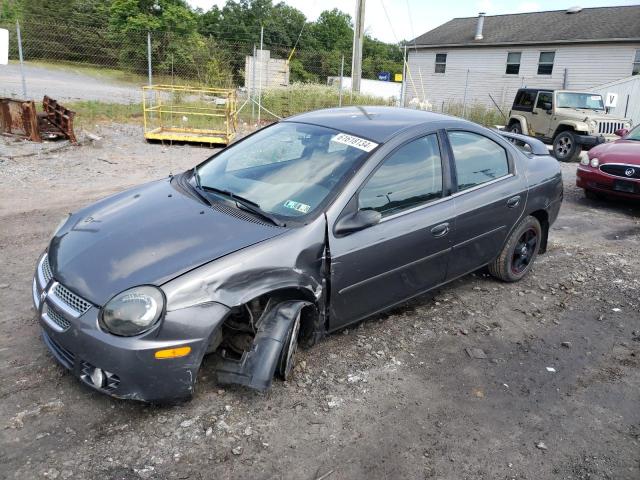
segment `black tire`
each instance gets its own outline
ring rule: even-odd
[[[521,280],[530,270],[538,254],[542,238],[542,229],[538,220],[535,217],[529,216],[522,220],[512,232],[499,256],[491,263],[487,266],[491,275],[505,282],[515,282]]]
[[[517,121],[510,124],[508,130],[509,132],[517,134],[522,134],[522,128],[520,122]]]
[[[578,162],[582,149],[581,145],[577,141],[574,132],[570,131],[564,131],[559,133],[554,137],[553,144],[553,152],[556,159],[563,162]]]
[[[585,195],[587,199],[592,200],[598,201],[603,199],[603,196],[599,193],[592,190],[586,189],[585,190]]]
[[[289,330],[287,337],[279,358],[276,372],[278,377],[286,381],[291,380],[296,360],[296,355],[298,347],[298,340],[300,329],[302,310],[297,315]]]

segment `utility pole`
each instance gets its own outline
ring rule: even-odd
[[[407,93],[406,90],[407,81],[406,77],[407,73],[407,46],[405,42],[404,48],[403,59],[402,82],[401,87],[401,91],[400,106],[405,108],[406,104],[405,98]]]
[[[260,37],[260,47],[259,54],[260,58],[259,67],[260,68],[259,75],[258,98],[258,103],[257,122],[259,127],[261,117],[261,110],[262,106],[261,105],[262,83],[263,63],[262,63],[264,58],[263,53],[263,38],[264,28],[265,27],[261,26]]]
[[[360,90],[362,67],[362,53],[364,29],[365,5],[365,0],[356,0],[357,4],[353,44],[352,69],[352,92],[359,92]]]

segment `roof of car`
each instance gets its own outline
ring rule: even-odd
[[[407,108],[375,106],[351,106],[347,107],[324,109],[305,113],[288,118],[284,121],[292,121],[308,123],[327,127],[361,137],[379,143],[383,143],[407,128],[432,122],[452,119],[452,117],[440,114]]]

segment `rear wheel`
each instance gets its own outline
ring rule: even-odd
[[[520,123],[518,122],[513,122],[509,127],[509,132],[517,134],[522,134],[522,128]]]
[[[553,141],[553,148],[554,154],[557,160],[565,162],[573,162],[578,161],[582,149],[580,144],[578,143],[574,133],[570,131],[563,131],[556,135]]]
[[[514,229],[500,254],[488,267],[491,274],[495,277],[506,282],[514,282],[523,278],[530,270],[538,254],[542,239],[542,229],[538,220],[535,217],[529,216],[522,220],[518,226]]]

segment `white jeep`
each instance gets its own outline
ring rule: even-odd
[[[509,120],[506,130],[539,138],[545,143],[552,144],[555,157],[561,161],[577,161],[583,149],[587,150],[594,146],[617,138],[616,132],[622,129],[630,129],[632,121],[607,114],[601,94],[576,91],[523,88],[517,92],[512,108],[509,113]]]

